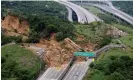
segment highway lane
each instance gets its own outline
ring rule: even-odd
[[[122,19],[130,24],[132,24],[133,26],[133,17],[124,12],[123,12],[120,10],[114,7],[111,1],[105,0],[104,2],[109,5],[107,6],[108,5],[98,4],[84,3],[78,3],[80,6],[80,4],[83,5],[89,5],[94,6],[101,9],[114,15]],[[102,0],[98,0],[101,1],[102,3]]]
[[[96,21],[103,21],[96,16],[85,9],[80,6],[70,2],[60,1],[59,3],[63,4],[67,6],[73,10],[74,10],[77,15],[78,19],[78,22],[83,23],[90,23]]]
[[[48,68],[41,76],[39,76],[37,80],[60,80],[60,78],[61,78],[63,73],[66,69],[66,67],[52,67]]]
[[[72,67],[70,69],[66,75],[63,79],[64,80],[82,80],[84,76],[89,68],[90,63],[94,60],[91,59],[89,59],[85,62],[80,62],[74,63]]]
[[[102,5],[93,5],[103,10],[115,15],[116,16],[117,16],[122,19],[133,25],[133,17],[119,10],[114,7],[109,7]]]
[[[83,13],[86,17],[87,19],[87,23],[90,23],[96,21],[100,21],[102,20],[87,10],[80,6],[70,2],[66,2],[73,5],[74,6],[79,8]]]
[[[70,8],[74,11],[76,12],[74,13],[76,13],[78,18],[78,22],[83,23],[83,24],[87,22],[87,20],[85,16],[79,8],[74,6],[73,5],[68,3],[64,1],[59,1],[59,3],[64,5]]]
[[[87,22],[88,23],[90,23],[96,21],[100,21],[102,20],[87,10],[82,7],[70,2],[67,2],[67,3],[72,5],[80,9],[81,12],[82,10],[82,13],[86,16]]]

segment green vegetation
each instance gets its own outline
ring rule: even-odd
[[[84,35],[87,41],[89,40],[90,41],[93,43],[98,44],[97,48],[98,47],[101,47],[108,44],[109,43],[110,43],[112,38],[110,36],[106,36],[106,31],[109,26],[109,25],[106,24],[102,22],[93,22],[87,25],[83,25],[81,24],[79,25],[75,25],[76,32],[81,35]]]
[[[99,9],[95,7],[91,6],[83,6],[94,14],[96,15],[106,23],[109,24],[116,23],[120,23],[120,20],[109,14],[105,13]]]
[[[67,15],[67,8],[66,10],[65,6],[62,5],[57,3],[58,2],[50,1],[2,1],[1,3],[2,11],[1,9],[2,13],[2,17],[6,16],[8,12],[9,12],[15,15],[22,17],[27,18],[27,15],[33,15],[48,16],[56,16],[56,17],[64,19]]]
[[[1,45],[2,45],[13,42],[19,43],[22,42],[22,37],[20,36],[7,36],[2,33],[1,38]]]
[[[113,25],[115,23],[116,24],[120,24],[128,26],[126,25],[131,26],[133,25],[128,24],[128,23],[123,21],[120,19],[119,19],[112,15],[108,13],[106,13],[95,7],[91,6],[82,6],[84,7],[94,14],[96,15],[106,23],[109,24]]]
[[[117,8],[127,13],[132,16],[133,16],[133,8],[132,4],[133,6],[133,1],[112,1],[113,5],[117,7],[119,7]]]
[[[114,24],[112,25],[123,31],[128,33],[130,35],[119,38],[125,45],[133,49],[133,29],[130,27],[116,24]]]
[[[132,70],[133,64],[132,66],[133,62],[133,45],[132,41],[133,43],[133,38],[132,33],[133,35],[133,29],[130,27],[117,24],[113,24],[112,26],[114,26],[123,31],[127,32],[130,35],[119,38],[123,44],[124,43],[126,45],[126,49],[117,48],[108,50],[109,51],[104,52],[99,56],[95,62],[96,63],[92,63],[90,67],[92,68],[88,71],[88,72],[84,79],[85,80],[131,80],[133,79],[132,74],[133,76]]]
[[[104,12],[97,8],[92,6],[82,6],[87,9],[91,12],[96,15],[100,14],[104,14]]]
[[[72,23],[68,22],[65,18],[65,17],[67,13],[66,8],[64,6],[52,1],[42,1],[34,2],[30,1],[14,2],[16,1],[10,2],[6,1],[2,1],[2,15],[6,15],[5,14],[10,12],[10,15],[15,15],[19,17],[21,22],[22,19],[26,19],[29,22],[30,26],[30,31],[27,42],[33,43],[37,43],[42,38],[49,39],[52,33],[59,33],[56,35],[56,39],[59,41],[62,40],[67,37],[72,38],[74,36],[73,31],[74,31],[74,27]]]
[[[36,77],[39,72],[39,70],[40,70],[42,66],[41,62],[37,56],[32,53],[32,52],[21,47],[15,44],[13,45],[6,45],[2,47],[1,58],[1,72],[2,78],[0,79],[5,80],[35,80]]]
[[[133,79],[132,75],[133,75],[132,71],[133,67],[133,59],[128,56],[120,56],[122,57],[114,56],[108,56],[110,57],[106,58],[105,57],[101,60],[100,61],[95,63],[92,69],[89,74],[85,80],[131,80]]]
[[[67,37],[73,38],[72,37],[74,36],[73,31],[74,33],[74,28],[73,24],[67,21],[65,21],[55,17],[50,17],[34,16],[30,16],[28,20],[30,24],[30,33],[28,42],[32,42],[34,43],[39,42],[39,39],[42,38],[48,38],[50,37],[52,33],[58,33],[57,35],[57,39],[58,41],[62,40]],[[60,35],[60,39],[59,37]]]

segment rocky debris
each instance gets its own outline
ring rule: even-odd
[[[63,64],[68,63],[72,56],[72,53],[75,51],[69,47],[71,46],[68,46],[64,43],[60,43],[54,40],[41,40],[40,43],[35,44],[35,46],[41,47],[41,48],[45,49],[45,54],[43,58],[48,64],[50,66],[59,66]]]
[[[27,21],[25,20],[20,21],[18,17],[17,16],[9,15],[5,17],[3,21],[2,19],[1,25],[2,29],[4,29],[6,34],[10,36],[13,36],[19,34],[28,35],[29,33],[29,25]]]
[[[69,38],[64,39],[65,42],[70,45],[75,49],[78,51],[80,51],[82,48],[74,42]]]
[[[109,27],[107,31],[107,35],[110,35],[114,37],[118,37],[127,36],[129,34],[125,32],[116,28],[117,27]]]
[[[57,42],[56,40],[52,39],[48,40],[42,39],[41,38],[40,43],[34,44],[31,45],[41,48],[45,50],[45,53],[43,57],[44,61],[49,65],[47,66],[55,67],[60,66],[65,64],[69,64],[68,63],[71,59],[73,57],[73,53],[79,50],[75,49],[78,47],[80,50],[81,46],[77,44],[73,41],[68,38],[65,39],[65,40],[61,42]],[[77,61],[82,61],[86,59],[83,57],[77,57]],[[89,48],[91,47],[87,47],[90,45],[88,43],[88,46],[86,44],[86,48]],[[70,44],[71,43],[73,44]],[[75,46],[77,47],[74,47]]]

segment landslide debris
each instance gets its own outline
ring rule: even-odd
[[[4,34],[8,35],[9,36],[18,36],[19,35],[28,36],[29,32],[29,23],[25,20],[20,21],[20,19],[16,16],[12,15],[8,15],[2,20],[1,24],[1,28],[4,30]]]
[[[64,39],[64,41],[60,42],[58,42],[54,39],[53,38],[52,36],[50,40],[42,39],[41,39],[39,43],[33,44],[33,46],[36,46],[44,49],[45,53],[44,54],[44,58],[43,56],[44,61],[46,61],[49,67],[50,66],[60,66],[64,64],[66,64],[70,61],[73,56],[73,52],[79,51],[77,50],[80,48],[82,48],[87,50],[88,51],[92,51],[94,48],[95,47],[91,45],[93,44],[82,44],[81,46],[77,44],[70,39],[68,38]],[[85,59],[85,57],[77,57],[77,61],[84,61]],[[83,46],[85,47],[82,47]]]

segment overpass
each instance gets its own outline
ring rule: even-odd
[[[70,9],[73,10],[77,15],[79,24],[80,23],[84,23],[82,24],[86,23],[90,23],[96,21],[103,21],[96,16],[85,9],[80,6],[77,5],[73,3],[64,1],[59,1],[59,3],[64,5],[69,8],[66,9],[71,8],[67,11],[69,11],[69,17],[71,13]],[[71,20],[70,16],[69,19],[70,20]]]
[[[114,15],[127,22],[128,23],[133,25],[133,17],[119,10],[114,7],[107,7],[99,5],[93,5],[96,7],[101,9]]]
[[[81,5],[89,5],[94,6],[109,13],[111,13],[111,14],[116,16],[130,24],[133,25],[133,17],[129,15],[128,14],[121,11],[114,7],[111,2],[107,0],[103,1],[97,0],[99,1],[93,1],[83,0],[82,2],[80,1],[76,1],[70,0],[76,4]]]

